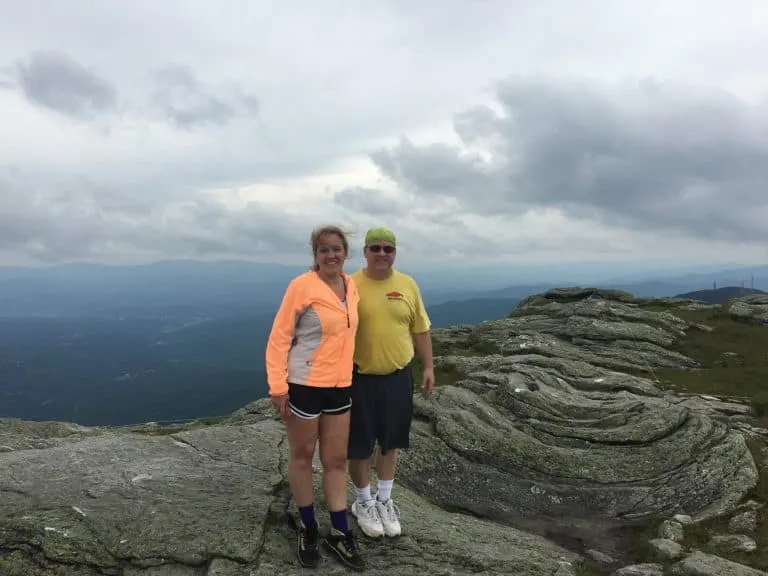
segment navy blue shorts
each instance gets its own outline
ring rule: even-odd
[[[413,404],[414,382],[411,365],[386,375],[373,375],[354,372],[351,389],[351,398],[352,402],[348,451],[348,459],[368,459],[373,453],[375,444],[378,443],[381,452],[385,453],[392,449],[408,449],[413,415]]]
[[[303,419],[315,419],[322,415],[340,415],[345,413],[351,408],[350,387],[336,388],[324,388],[288,383],[289,389],[289,408],[294,415]]]

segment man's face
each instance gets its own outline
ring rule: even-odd
[[[388,271],[392,266],[395,260],[396,250],[395,246],[388,242],[382,241],[367,245],[364,250],[364,254],[366,258],[368,268],[377,271]]]

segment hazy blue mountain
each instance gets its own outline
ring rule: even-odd
[[[472,300],[520,300],[530,295],[542,292],[557,286],[561,286],[564,284],[560,284],[540,283],[542,284],[526,284],[509,286],[492,289],[471,288],[462,290],[443,291],[423,290],[424,301],[433,305]]]
[[[427,310],[434,327],[438,328],[461,324],[475,324],[487,320],[493,320],[507,317],[520,302],[521,298],[486,298],[488,299],[479,298],[460,301],[450,301],[432,305],[427,305]]]
[[[166,312],[172,309],[219,315],[263,312],[273,307],[280,297],[290,279],[308,268],[244,262],[217,262],[176,261],[134,266],[67,265],[44,269],[31,269],[23,274],[16,268],[0,272],[0,316],[56,315],[61,316],[96,316],[108,313],[131,313],[137,310]]]
[[[622,286],[639,295],[650,296],[667,296],[681,293],[712,289],[724,286],[741,286],[763,290],[768,290],[768,266],[756,266],[754,267],[741,267],[720,269],[704,273],[691,273],[666,277],[654,278],[624,283],[615,283],[616,286]]]
[[[91,424],[124,424],[156,420],[188,419],[227,413],[252,400],[266,395],[264,348],[273,317],[288,282],[308,267],[230,261],[213,263],[178,261],[136,266],[68,265],[44,269],[0,268],[0,416],[65,420]],[[647,296],[667,296],[712,288],[713,283],[750,286],[753,273],[755,287],[768,290],[768,266],[751,269],[713,270],[706,273],[612,282],[571,279],[544,281],[539,278],[508,285],[502,283],[512,274],[493,276],[493,270],[407,270],[419,280],[435,328],[506,317],[524,297],[558,286],[573,285],[612,287]],[[519,277],[526,276],[521,269],[514,270]]]
[[[676,295],[679,298],[688,298],[703,301],[712,304],[722,304],[731,299],[734,298],[751,294],[766,294],[766,291],[738,286],[727,286],[721,288],[689,292]]]
[[[185,323],[169,323],[156,319],[48,318],[0,318],[0,415],[26,418],[67,420],[88,424],[125,424],[147,421],[193,418],[226,413],[254,399],[265,396],[264,347],[272,319],[263,316],[239,319],[194,318]]]
[[[264,350],[274,314],[217,317],[195,314],[185,315],[178,307],[166,314],[157,315],[155,309],[137,308],[122,318],[111,316],[12,318],[0,318],[0,416],[73,421],[88,425],[109,424],[128,424],[147,421],[197,418],[227,413],[252,400],[266,396]],[[472,300],[428,306],[435,327],[505,317],[516,305],[518,300]]]
[[[46,268],[0,267],[0,316],[98,316],[108,314],[167,314],[174,310],[180,314],[240,315],[245,313],[258,314],[271,311],[279,300],[288,282],[308,267],[237,261],[206,262],[183,260],[126,266],[87,264],[70,264]],[[513,269],[485,267],[460,269],[403,269],[419,280],[426,301],[431,304],[478,299],[519,299],[555,286],[580,284],[620,288],[640,295],[657,296],[710,288],[712,283],[750,286],[753,273],[756,288],[768,289],[768,266],[749,269],[737,269],[621,282],[585,277],[584,271],[568,276],[564,267],[559,273],[562,279],[531,266]],[[544,275],[554,279],[541,280]]]
[[[474,299],[520,299],[555,287],[577,285],[625,290],[638,296],[649,297],[664,297],[686,292],[709,289],[713,288],[713,283],[717,286],[729,285],[734,286],[743,284],[748,288],[754,281],[754,288],[768,291],[768,266],[759,267],[717,270],[710,273],[692,274],[655,278],[639,279],[630,282],[610,281],[544,283],[514,285],[488,290],[459,290],[451,292],[431,292],[427,293],[433,303]]]

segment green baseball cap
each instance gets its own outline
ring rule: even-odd
[[[388,242],[396,246],[396,236],[390,229],[383,227],[376,227],[368,230],[365,237],[365,246],[378,242]]]

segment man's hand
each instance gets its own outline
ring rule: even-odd
[[[288,404],[289,398],[288,394],[284,394],[286,395],[272,397],[271,400],[276,410],[283,418],[287,418],[290,414],[290,412]]]
[[[415,351],[421,362],[422,370],[422,380],[421,391],[423,398],[429,396],[433,390],[435,385],[435,380],[432,350],[432,345],[430,331],[420,333],[416,333],[412,335]]]
[[[424,369],[422,376],[421,392],[423,397],[428,397],[434,389],[435,383],[435,377],[433,369]]]

